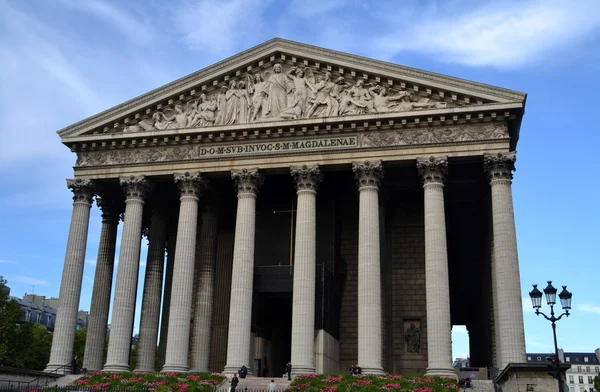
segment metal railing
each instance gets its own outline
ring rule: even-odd
[[[22,381],[6,380],[0,379],[0,392],[5,391],[27,391],[40,388],[40,379],[49,375],[56,374],[60,374],[62,375],[56,378],[59,378],[65,375],[64,370],[71,367],[71,364],[65,364],[49,372],[45,372],[45,375],[41,375],[34,379],[30,381]],[[42,384],[42,388],[46,388],[49,381],[48,379]],[[63,373],[59,373],[60,370],[63,370]]]

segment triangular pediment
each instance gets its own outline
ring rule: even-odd
[[[250,127],[254,125],[291,120],[313,120],[320,121],[324,118],[341,119],[353,116],[401,114],[426,111],[449,112],[464,108],[515,103],[524,104],[525,94],[509,90],[450,77],[285,40],[274,39],[241,53],[63,129],[58,132],[64,142],[75,140],[81,136],[115,134],[140,134],[166,130],[197,129],[216,127]]]

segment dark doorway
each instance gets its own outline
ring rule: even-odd
[[[263,292],[255,295],[253,306],[253,321],[252,325],[253,331],[257,336],[264,338],[269,341],[271,348],[271,357],[267,359],[265,353],[261,353],[262,358],[256,358],[255,363],[260,360],[259,364],[261,368],[267,367],[269,377],[282,377],[285,364],[291,359],[291,337],[292,315],[292,292],[283,292],[275,293]]]

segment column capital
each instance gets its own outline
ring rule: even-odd
[[[132,199],[137,199],[143,201],[152,189],[152,184],[147,180],[145,176],[132,176],[128,177],[124,177],[120,178],[120,184],[123,188],[125,193],[126,201]]]
[[[83,202],[89,204],[91,207],[92,199],[95,193],[96,185],[93,180],[85,179],[67,179],[67,186],[73,193],[73,202]]]
[[[180,193],[180,198],[187,197],[192,197],[198,199],[201,193],[201,188],[207,183],[200,173],[194,174],[188,172],[182,173],[174,173],[174,181],[178,188]]]
[[[498,180],[507,180],[511,181],[513,177],[512,173],[515,169],[516,156],[515,153],[511,153],[507,154],[498,153],[497,155],[484,155],[484,169],[488,174],[491,182]]]
[[[422,179],[424,185],[436,184],[442,184],[445,182],[448,169],[448,162],[446,158],[436,158],[432,156],[428,159],[417,159],[417,169]]]
[[[317,192],[319,184],[322,181],[323,175],[318,166],[314,166],[310,167],[306,165],[302,165],[301,167],[291,167],[290,171],[295,183],[298,192],[303,191],[308,191]]]
[[[352,169],[354,173],[358,188],[360,189],[369,187],[374,188],[379,188],[380,183],[384,173],[383,172],[382,161],[376,161],[372,162],[367,160],[368,161],[353,162],[353,166]]]
[[[244,169],[240,170],[232,171],[231,176],[235,183],[236,189],[237,187],[238,196],[245,194],[249,194],[253,196],[257,195],[259,187],[263,184],[264,180],[263,176],[258,172],[258,169]]]
[[[120,216],[119,206],[117,204],[114,200],[98,197],[96,197],[96,203],[102,212],[102,222],[114,222],[118,223]]]

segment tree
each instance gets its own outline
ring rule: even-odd
[[[7,282],[0,274],[0,365],[7,366],[13,366],[13,360],[19,354],[15,346],[19,344],[17,337],[19,326],[18,324],[21,316],[21,308],[17,302],[9,298],[8,291],[3,289]]]
[[[594,378],[594,390],[596,391],[600,391],[600,374]]]
[[[80,367],[83,363],[85,350],[86,339],[87,335],[87,327],[77,331],[76,330],[74,342],[73,355],[77,356]]]

